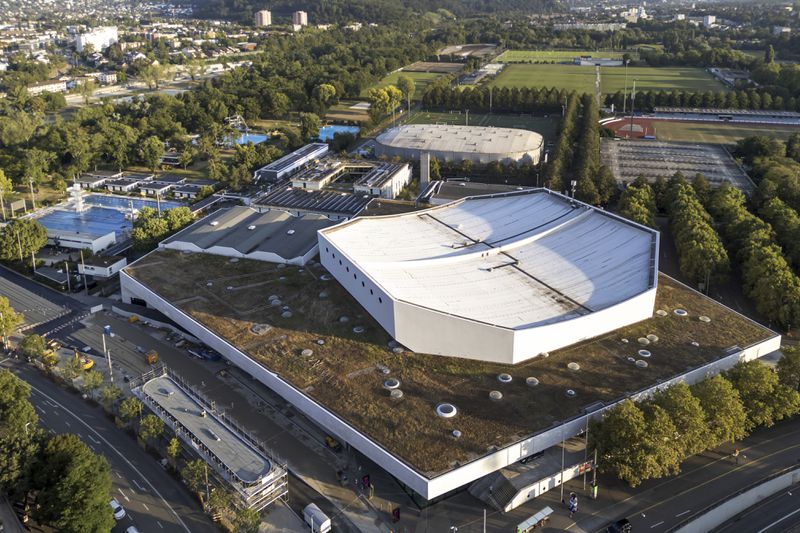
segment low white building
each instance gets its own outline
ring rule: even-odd
[[[91,276],[95,278],[110,278],[116,274],[127,265],[127,259],[123,256],[98,256],[94,255],[85,259],[77,265],[79,274],[84,275]]]
[[[38,95],[46,92],[55,93],[63,93],[67,91],[66,81],[60,80],[50,80],[43,82],[34,84],[27,87],[28,95]]]
[[[519,192],[468,198],[439,207],[399,215],[376,217],[360,217],[319,232],[320,261],[393,338],[415,352],[515,364],[651,317],[656,298],[659,232],[545,189],[532,189]]]

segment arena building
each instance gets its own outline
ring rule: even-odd
[[[651,317],[657,288],[658,232],[542,188],[518,192],[474,197],[422,211],[386,217],[362,217],[319,231],[321,262],[394,339],[416,352],[514,364]]]
[[[536,132],[520,129],[471,126],[416,124],[401,126],[389,129],[378,136],[375,141],[375,151],[377,156],[398,157],[405,160],[419,160],[422,153],[427,153],[441,161],[456,162],[467,160],[480,164],[485,164],[497,161],[506,164],[513,162],[538,164],[543,149],[543,137]]]

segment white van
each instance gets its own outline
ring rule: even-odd
[[[318,506],[313,503],[309,503],[304,509],[303,513],[305,522],[309,526],[312,533],[326,533],[331,531],[331,520],[322,511]]]

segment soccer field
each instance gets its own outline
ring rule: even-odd
[[[625,52],[600,51],[582,50],[547,50],[543,51],[531,50],[507,50],[495,59],[496,62],[504,62],[508,63],[536,61],[546,61],[565,62],[570,61],[579,56],[591,56],[595,58],[622,59]],[[631,57],[636,59],[639,55],[635,52],[630,52]]]
[[[382,80],[371,87],[384,87],[390,85],[395,85],[400,77],[407,77],[413,80],[415,84],[415,92],[412,99],[417,100],[421,99],[428,84],[443,75],[441,73],[427,72],[415,72],[401,71],[399,72],[394,72],[386,76]],[[368,88],[361,92],[361,97],[367,97]]]
[[[595,67],[555,64],[509,64],[491,84],[502,87],[555,87],[580,92],[594,93]],[[627,86],[630,91],[635,79],[638,91],[670,91],[675,89],[690,91],[727,91],[726,87],[700,68],[666,67],[628,67]],[[625,90],[625,67],[601,67],[601,93],[607,94]]]
[[[701,68],[663,67],[627,67],[628,90],[632,89],[633,81],[636,80],[637,91],[671,91],[676,89],[683,91],[728,91],[726,87]],[[625,67],[601,67],[601,89],[604,94],[613,93],[624,90],[625,84]]]
[[[491,86],[502,87],[554,87],[574,90],[580,93],[593,93],[595,81],[595,68],[570,65],[524,64],[510,64],[491,82]]]
[[[800,132],[800,128],[776,125],[755,125],[720,123],[709,123],[666,121],[652,121],[653,126],[657,140],[680,142],[696,142],[722,144],[734,144],[740,139],[755,135],[773,136],[783,140],[787,139],[791,134]]]
[[[538,117],[527,114],[485,114],[469,113],[469,125],[525,129],[537,132],[547,141],[553,141],[556,135],[560,117],[551,116],[547,117]],[[433,124],[466,125],[466,114],[459,112],[448,113],[428,112],[417,112],[406,123],[413,124]]]

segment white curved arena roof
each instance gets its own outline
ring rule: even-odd
[[[439,207],[400,215],[358,218],[320,232],[370,278],[395,299],[463,318],[510,329],[522,329],[567,320],[612,306],[654,288],[656,283],[658,232],[542,188],[512,193],[468,198]]]
[[[538,133],[524,129],[430,124],[414,124],[391,128],[375,138],[377,143],[395,148],[417,150],[431,152],[447,152],[503,155],[537,151],[543,146],[543,137]]]

